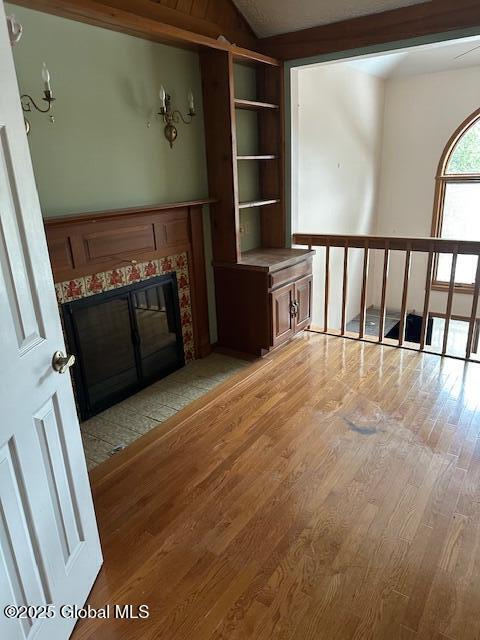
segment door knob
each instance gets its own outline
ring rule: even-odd
[[[71,366],[73,366],[76,360],[75,355],[66,355],[60,351],[56,351],[53,356],[52,362],[52,366],[54,370],[61,374],[65,373]]]

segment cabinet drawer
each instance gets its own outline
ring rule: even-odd
[[[269,277],[269,287],[272,289],[305,276],[312,273],[312,261],[309,259],[273,273]]]

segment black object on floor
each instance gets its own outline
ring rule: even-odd
[[[405,329],[405,336],[404,338],[407,342],[420,343],[422,320],[422,316],[412,314],[408,314],[406,318]],[[386,335],[385,337],[391,339],[399,339],[400,323],[399,321]],[[430,345],[432,340],[433,318],[429,318],[427,325],[426,338],[426,344]]]

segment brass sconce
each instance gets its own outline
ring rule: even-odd
[[[12,47],[14,47],[20,40],[22,36],[23,32],[23,27],[16,19],[14,14],[7,17],[7,24],[10,41]]]
[[[42,72],[42,78],[44,85],[44,97],[41,99],[47,103],[45,108],[40,108],[29,94],[21,94],[21,104],[24,112],[32,112],[32,106],[38,111],[42,113],[47,113],[51,110],[52,104],[55,100],[51,91],[50,78],[50,74],[45,63],[43,63]],[[30,131],[31,126],[29,121],[24,115],[24,118],[27,135]],[[51,115],[49,120],[53,123],[55,118]]]
[[[187,125],[191,123],[195,114],[194,100],[192,92],[190,90],[188,98],[189,110],[187,115],[183,116],[180,111],[172,108],[171,100],[171,96],[165,92],[164,86],[161,86],[159,94],[160,100],[160,108],[159,115],[162,116],[164,123],[165,123],[164,134],[169,143],[171,148],[178,135],[178,131],[175,125],[179,123],[180,119]]]

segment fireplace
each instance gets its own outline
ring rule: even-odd
[[[176,272],[166,274],[63,304],[62,309],[66,337],[70,352],[77,356],[78,364],[73,370],[75,389],[81,418],[86,419],[107,408],[184,365],[185,360]]]

